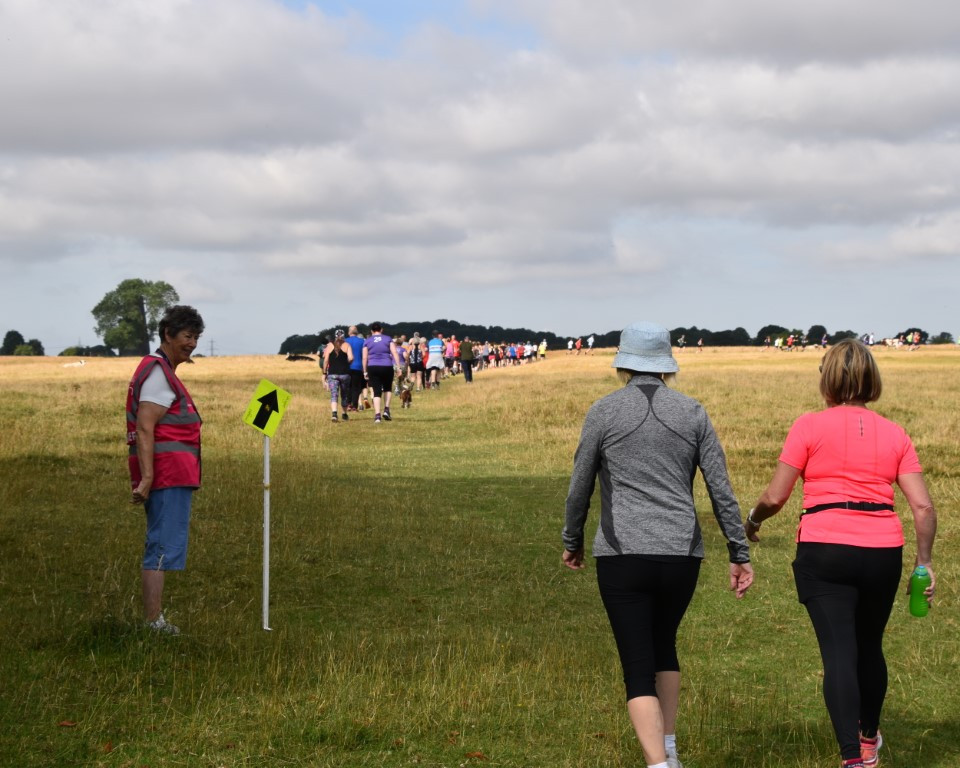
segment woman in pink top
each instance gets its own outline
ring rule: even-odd
[[[883,633],[894,602],[902,571],[903,531],[894,507],[894,481],[899,485],[912,510],[917,544],[916,563],[925,565],[934,579],[926,595],[932,603],[935,585],[932,566],[932,547],[936,529],[936,515],[913,444],[903,428],[867,409],[866,404],[881,397],[880,373],[868,348],[856,339],[840,341],[824,355],[819,388],[827,409],[798,417],[787,436],[774,477],[746,519],[746,534],[754,542],[763,521],[777,513],[789,499],[797,479],[803,477],[803,510],[796,536],[797,552],[793,567],[798,595],[810,615],[819,644],[824,668],[824,695],[845,768],[875,767],[880,744],[879,721],[887,686],[887,670],[882,647]]]

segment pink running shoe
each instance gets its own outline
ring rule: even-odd
[[[869,739],[861,735],[860,736],[861,757],[865,768],[873,768],[878,765],[878,752],[883,743],[882,736],[879,731],[875,738]]]

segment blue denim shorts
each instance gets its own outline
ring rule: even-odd
[[[174,487],[151,491],[145,504],[147,524],[146,538],[142,566],[142,570],[184,570],[186,562],[189,523],[193,488],[184,487]]]

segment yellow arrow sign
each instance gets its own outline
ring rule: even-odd
[[[262,432],[268,437],[273,437],[289,402],[291,395],[264,378],[259,384],[243,416],[243,422]]]

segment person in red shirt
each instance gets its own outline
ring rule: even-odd
[[[881,644],[901,576],[904,539],[901,523],[895,511],[893,483],[897,483],[911,508],[916,536],[916,564],[925,564],[933,580],[925,594],[932,603],[936,582],[931,562],[937,519],[914,446],[903,428],[866,408],[881,395],[880,372],[868,347],[857,339],[845,339],[825,353],[821,369],[820,391],[828,407],[799,417],[789,431],[774,476],[748,516],[744,527],[749,539],[755,542],[762,522],[779,512],[790,496],[798,478],[803,478],[803,511],[796,534],[797,550],[793,567],[799,600],[807,609],[817,637],[824,666],[823,693],[846,768],[869,768],[878,764],[877,752],[882,743],[878,725],[887,687],[887,668]]]

